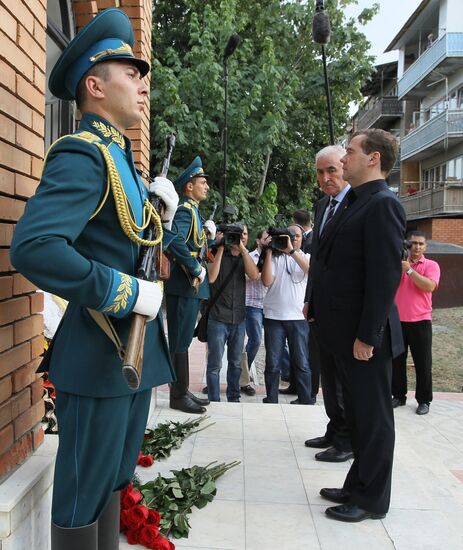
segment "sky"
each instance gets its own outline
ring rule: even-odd
[[[373,55],[377,56],[376,64],[394,61],[398,58],[397,51],[384,54],[383,53],[386,48],[421,2],[423,0],[376,0],[380,5],[379,13],[367,25],[360,28],[372,45],[369,53]],[[372,6],[375,0],[358,0],[358,4],[346,7],[346,15],[351,16],[357,16],[364,8]]]

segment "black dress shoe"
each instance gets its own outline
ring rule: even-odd
[[[206,386],[201,390],[201,394],[202,393],[206,395],[208,394],[208,387]]]
[[[320,491],[320,495],[326,499],[340,504],[344,504],[348,503],[350,499],[350,495],[349,491],[348,491],[343,488],[322,488]]]
[[[400,406],[404,406],[406,403],[406,399],[404,398],[393,398],[392,401],[392,407],[395,408],[399,407]]]
[[[206,408],[197,404],[197,403],[187,395],[184,395],[178,398],[172,397],[172,394],[170,397],[170,408],[193,414],[202,414],[206,412]]]
[[[271,401],[269,401],[271,400],[267,397],[266,397],[262,399],[262,402],[265,403],[275,403]]]
[[[323,451],[315,454],[315,459],[319,461],[332,462],[343,462],[353,458],[353,452],[349,451],[350,452],[338,451],[335,447],[331,447]]]
[[[317,448],[327,448],[331,446],[333,441],[329,438],[325,436],[321,436],[321,437],[312,438],[305,441],[305,445],[306,447]]]
[[[422,404],[419,404],[416,410],[416,414],[420,415],[424,415],[429,413],[429,405],[425,403],[420,403]]]
[[[278,393],[284,395],[297,395],[297,391],[296,388],[289,386],[286,388],[279,388]]]
[[[337,506],[327,508],[325,512],[328,517],[341,521],[354,523],[362,521],[366,519],[383,519],[386,514],[380,514],[367,511],[358,507],[358,506],[351,504],[342,504]]]
[[[210,403],[209,399],[200,398],[198,397],[188,390],[187,389],[187,393],[188,397],[197,404],[202,406],[206,406],[210,404]]]
[[[245,386],[243,386],[239,389],[244,393],[249,396],[253,396],[256,394],[256,390],[249,384]]]
[[[300,399],[296,399],[292,401],[290,401],[290,404],[301,405],[313,405],[315,404],[315,400],[314,399],[312,400],[308,403],[302,403],[298,400]]]

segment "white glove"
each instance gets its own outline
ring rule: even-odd
[[[216,235],[216,225],[213,220],[206,220],[204,223],[204,227],[209,233],[210,239],[213,240],[215,239]]]
[[[178,204],[179,198],[173,184],[168,178],[158,176],[150,184],[150,192],[156,194],[164,203],[166,207],[163,217],[163,226],[167,229],[171,230],[172,223]]]
[[[199,274],[198,278],[200,281],[201,284],[204,280],[206,275],[206,270],[204,266],[203,268],[202,266],[200,276]]]
[[[133,312],[143,315],[148,317],[148,321],[155,319],[161,306],[163,294],[162,285],[154,282],[137,279],[139,287],[139,293]]]

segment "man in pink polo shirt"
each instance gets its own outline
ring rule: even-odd
[[[440,268],[437,262],[425,258],[424,253],[427,247],[426,235],[421,231],[415,229],[407,235],[410,245],[409,256],[407,260],[402,261],[402,276],[395,300],[399,312],[405,347],[405,352],[396,358],[393,362],[392,393],[392,404],[394,408],[405,405],[407,392],[407,378],[406,369],[407,351],[409,346],[413,358],[416,374],[416,388],[415,395],[418,405],[416,413],[420,415],[427,414],[432,398],[432,294],[439,284],[440,274]]]

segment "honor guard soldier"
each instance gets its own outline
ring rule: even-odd
[[[145,220],[158,221],[158,238],[163,236],[159,217],[147,198],[148,193],[136,172],[129,140],[122,134],[140,121],[148,95],[148,87],[143,78],[149,72],[149,63],[133,56],[134,34],[127,14],[117,9],[109,9],[102,12],[78,33],[62,54],[50,75],[49,86],[52,93],[62,99],[75,100],[82,114],[79,130],[54,142],[47,155],[42,177],[35,196],[29,200],[22,218],[17,225],[11,249],[12,262],[20,272],[40,288],[66,299],[69,304],[40,370],[47,371],[56,389],[56,409],[60,441],[55,465],[52,511],[51,550],[112,550],[119,547],[119,491],[131,482],[141,445],[149,410],[152,387],[171,382],[173,375],[159,308],[162,300],[162,284],[136,279],[135,272]],[[113,343],[93,319],[104,319],[125,346],[133,312],[147,316],[142,378],[138,391],[130,390],[122,376],[122,362]],[[178,198],[172,183],[165,178],[156,178],[149,189],[160,196],[166,206],[163,220],[173,218]]]
[[[166,296],[169,349],[177,380],[170,386],[170,407],[190,413],[205,413],[205,406],[209,404],[209,400],[199,398],[189,391],[189,366],[188,349],[191,344],[201,301],[209,297],[209,287],[205,268],[200,261],[207,249],[207,232],[210,239],[215,239],[216,228],[213,220],[202,221],[198,208],[200,202],[206,199],[209,188],[199,155],[173,184],[180,196],[179,205],[175,214],[172,230],[179,235],[174,248],[182,252],[182,257],[176,255],[172,245],[169,249],[173,258],[170,277],[166,284]]]

